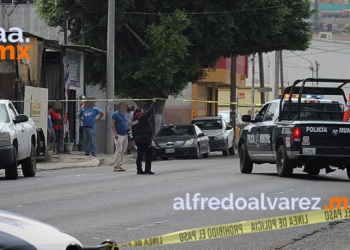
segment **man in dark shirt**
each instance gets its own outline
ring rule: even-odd
[[[137,146],[137,151],[138,153],[136,162],[137,168],[137,174],[155,174],[151,170],[152,152],[152,148],[151,146],[153,135],[152,125],[149,119],[151,116],[155,107],[156,99],[153,99],[153,102],[149,109],[145,112],[139,109],[135,110],[133,119],[132,124],[132,131],[136,146]],[[143,172],[142,167],[142,158],[145,153],[146,157],[145,172]]]

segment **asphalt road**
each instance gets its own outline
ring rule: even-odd
[[[339,171],[326,175],[323,170],[319,176],[310,176],[297,169],[292,178],[281,178],[276,175],[275,165],[255,165],[252,174],[240,174],[239,169],[239,161],[237,156],[227,156],[215,155],[208,159],[159,161],[153,163],[153,170],[157,173],[152,176],[136,175],[135,165],[125,165],[126,172],[112,172],[112,167],[100,167],[39,172],[35,178],[20,178],[16,181],[10,181],[0,178],[1,193],[0,209],[35,218],[57,227],[75,236],[85,245],[96,245],[109,238],[121,243],[165,234],[186,229],[256,219],[302,212],[299,208],[293,211],[269,210],[211,210],[206,205],[205,210],[177,211],[173,208],[175,197],[185,198],[189,192],[192,198],[195,193],[200,193],[202,197],[216,197],[221,199],[233,193],[234,198],[243,197],[247,199],[251,197],[260,198],[261,193],[270,198],[281,197],[289,198],[294,197],[322,197],[321,206],[327,205],[329,197],[348,197],[350,184],[345,171]],[[327,223],[223,238],[168,246],[144,247],[148,249],[289,249],[338,249],[342,250],[350,245],[349,230],[350,220],[337,223]]]

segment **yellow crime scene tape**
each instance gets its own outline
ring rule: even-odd
[[[200,241],[204,240],[221,238],[230,236],[247,234],[296,227],[334,221],[346,219],[350,219],[350,209],[340,208],[342,209],[326,210],[320,210],[294,214],[247,221],[203,227],[199,228],[184,230],[156,237],[148,238],[118,245],[118,247],[142,246],[159,245],[164,245],[182,243]]]
[[[33,103],[40,102],[81,102],[85,101],[102,102],[124,101],[152,101],[153,99],[87,99],[83,100],[37,100],[23,101],[25,100],[19,101],[12,101],[10,102],[16,103],[20,103],[29,102]],[[227,104],[231,104],[251,106],[252,105],[257,106],[261,106],[264,104],[258,104],[235,102],[212,101],[201,100],[197,100],[177,99],[172,99],[160,98],[156,98],[154,99],[160,100],[178,101],[189,102],[197,102],[208,103]]]

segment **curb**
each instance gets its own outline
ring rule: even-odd
[[[114,165],[112,164],[105,159],[92,159],[92,160],[84,162],[72,163],[37,163],[37,171],[39,172],[43,171],[58,170],[66,169],[81,168],[87,168],[105,166],[110,166]],[[135,163],[135,160],[129,158],[123,162],[124,165],[133,164]]]

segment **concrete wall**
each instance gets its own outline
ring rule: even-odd
[[[43,20],[39,19],[38,14],[35,13],[36,7],[34,4],[25,4],[11,5],[5,4],[7,5],[0,5],[0,27],[5,28],[3,29],[8,29],[12,27],[20,27],[23,31],[28,32],[47,39],[54,40],[58,40],[61,44],[64,38],[63,33],[60,31],[61,27],[52,28],[54,27],[48,27]]]
[[[169,100],[166,101],[166,103],[165,107],[191,107],[191,102],[175,101],[170,100],[175,98],[171,96],[170,95]],[[182,99],[191,100],[192,98],[192,83],[190,82],[182,92],[176,99]]]

